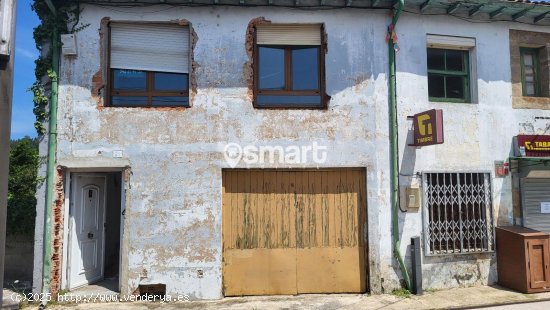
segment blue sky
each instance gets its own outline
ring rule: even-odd
[[[34,126],[35,117],[32,111],[33,107],[32,94],[26,90],[32,85],[35,79],[34,74],[34,61],[38,56],[33,37],[33,28],[39,24],[39,19],[31,9],[32,0],[19,0],[17,6],[16,33],[16,45],[14,75],[14,86],[13,109],[11,138],[15,139],[27,136],[35,137],[36,133]]]

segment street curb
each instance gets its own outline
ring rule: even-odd
[[[494,307],[500,306],[504,306],[520,304],[524,304],[541,302],[550,301],[550,298],[542,298],[544,299],[533,300],[521,301],[513,302],[497,303],[493,304],[476,306],[460,307],[452,307],[446,309],[478,309]]]

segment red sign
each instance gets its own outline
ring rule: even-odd
[[[410,146],[426,146],[431,145],[440,144],[444,143],[443,124],[443,115],[442,110],[436,109],[431,110],[416,114],[413,117],[414,141]]]
[[[508,163],[506,163],[503,161],[495,161],[495,177],[504,177],[507,175],[508,175],[509,170],[508,169]]]
[[[534,157],[545,157],[550,156],[550,135],[517,135],[517,141],[521,156]]]

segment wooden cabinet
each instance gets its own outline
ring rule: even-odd
[[[522,227],[512,226],[496,227],[496,232],[498,283],[503,286],[526,293],[533,293],[550,291],[550,254],[549,250],[550,244],[550,234]]]

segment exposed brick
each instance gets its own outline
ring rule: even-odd
[[[53,231],[52,240],[53,250],[51,260],[52,267],[51,272],[50,291],[55,299],[60,289],[61,272],[63,245],[63,227],[64,219],[63,215],[64,197],[64,184],[63,169],[58,166],[56,173],[56,182],[54,188],[53,216]]]

